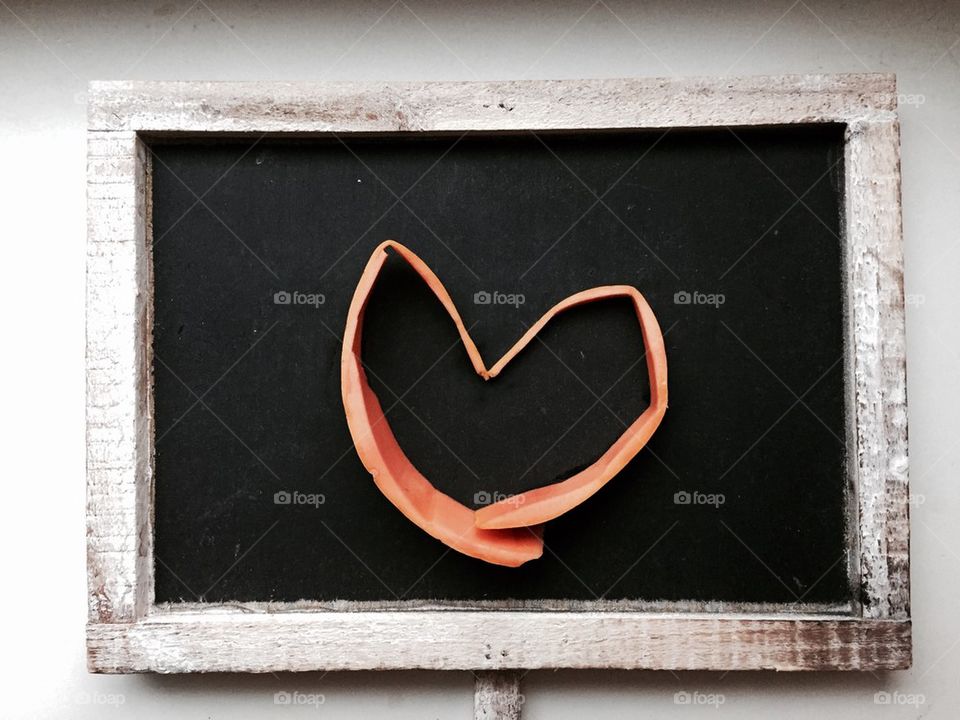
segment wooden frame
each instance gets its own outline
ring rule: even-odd
[[[757,78],[346,84],[224,83],[93,83],[89,114],[87,373],[89,668],[96,672],[284,671],[424,668],[486,670],[544,668],[759,669],[901,669],[911,662],[904,315],[895,78],[886,74]],[[345,603],[329,606],[312,603],[156,606],[153,597],[152,515],[153,439],[151,331],[152,305],[150,192],[151,158],[144,139],[165,134],[286,134],[544,130],[747,126],[839,122],[846,127],[844,247],[847,327],[848,491],[851,526],[849,573],[860,594],[854,605],[841,607],[592,602],[503,604]]]

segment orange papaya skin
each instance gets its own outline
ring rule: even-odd
[[[667,371],[663,338],[655,316],[641,294],[631,286],[606,286],[589,289],[564,299],[546,313],[488,370],[447,290],[425,262],[402,244],[389,240],[376,247],[361,276],[351,302],[344,333],[341,366],[342,397],[348,426],[360,459],[386,497],[414,524],[458,552],[495,564],[514,567],[543,555],[542,524],[577,506],[601,488],[639,452],[662,421],[667,405]],[[453,320],[474,370],[486,380],[496,377],[551,319],[571,307],[613,297],[627,297],[633,302],[645,343],[651,398],[649,406],[596,462],[566,480],[516,495],[475,511],[436,489],[416,468],[400,447],[376,396],[368,384],[361,357],[364,309],[390,251],[396,252],[423,279]]]

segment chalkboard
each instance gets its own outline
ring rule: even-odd
[[[745,129],[376,136],[316,139],[244,138],[151,141],[154,298],[155,537],[156,601],[431,600],[674,600],[845,604],[856,597],[848,576],[846,405],[842,268],[843,126],[826,124]],[[340,397],[340,337],[355,284],[372,250],[388,237],[408,246],[429,264],[448,288],[483,356],[492,363],[551,305],[580,289],[603,284],[633,284],[647,297],[665,334],[670,377],[670,410],[646,449],[596,496],[546,527],[544,556],[517,569],[494,567],[449,550],[405,519],[377,489],[352,449]],[[556,481],[593,461],[647,405],[647,387],[639,330],[627,304],[615,300],[572,310],[552,325],[499,378],[486,383],[474,374],[446,313],[412,272],[394,258],[371,299],[366,318],[364,360],[399,441],[418,468],[443,491],[471,506]]]

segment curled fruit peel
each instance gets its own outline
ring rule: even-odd
[[[655,315],[641,294],[631,286],[620,285],[595,287],[567,297],[549,310],[488,370],[444,285],[420,257],[401,244],[388,239],[374,250],[361,276],[351,302],[346,323],[341,362],[342,395],[348,426],[360,459],[386,497],[413,523],[454,550],[491,563],[514,567],[542,555],[542,524],[559,516],[586,500],[610,480],[641,450],[658,427],[667,408],[667,366],[663,338]],[[632,301],[643,335],[650,388],[650,405],[594,463],[565,480],[516,495],[475,511],[436,489],[403,452],[366,377],[361,358],[363,321],[366,305],[390,250],[394,251],[418,273],[452,318],[475,371],[486,380],[496,377],[555,316],[574,306],[621,296]]]

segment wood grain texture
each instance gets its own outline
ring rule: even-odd
[[[892,75],[866,74],[728,78],[697,78],[471,82],[292,83],[96,82],[90,85],[90,130],[153,132],[363,132],[563,129],[653,128],[893,120],[896,104],[895,83]]]
[[[520,691],[520,676],[519,672],[503,671],[490,672],[482,671],[476,674],[474,709],[474,720],[519,720],[524,699]]]
[[[150,599],[147,590],[152,574],[148,519],[151,513],[152,453],[153,434],[150,392],[151,357],[148,331],[152,305],[146,200],[148,162],[143,144],[134,133],[92,133],[88,142],[87,339],[87,538],[89,605],[89,622],[132,621],[146,613]]]
[[[910,661],[910,622],[827,618],[749,618],[730,616],[663,616],[633,613],[446,612],[332,613],[272,615],[241,615],[155,616],[136,623],[92,625],[88,641],[90,669],[100,672],[259,672],[278,671],[396,669],[405,668],[479,670],[552,668],[607,668],[692,670],[757,669],[800,670],[822,669],[869,670],[908,668]]]
[[[89,113],[87,309],[87,430],[88,662],[92,672],[172,672],[430,668],[488,670],[547,668],[858,670],[900,669],[910,666],[909,550],[903,273],[895,80],[887,75],[751,77],[466,83],[93,83]],[[724,603],[624,604],[599,607],[546,600],[536,606],[464,607],[372,607],[348,603],[251,603],[209,606],[153,606],[153,439],[151,331],[153,299],[150,212],[150,154],[144,138],[164,134],[538,130],[736,126],[825,122],[846,125],[844,250],[846,276],[849,494],[850,539],[849,574],[861,591],[853,608],[738,606]]]
[[[854,409],[856,420],[856,485],[860,530],[860,583],[864,617],[909,618],[909,523],[905,325],[899,160],[899,128],[896,122],[861,122],[848,127],[846,149],[846,235],[851,308]]]

